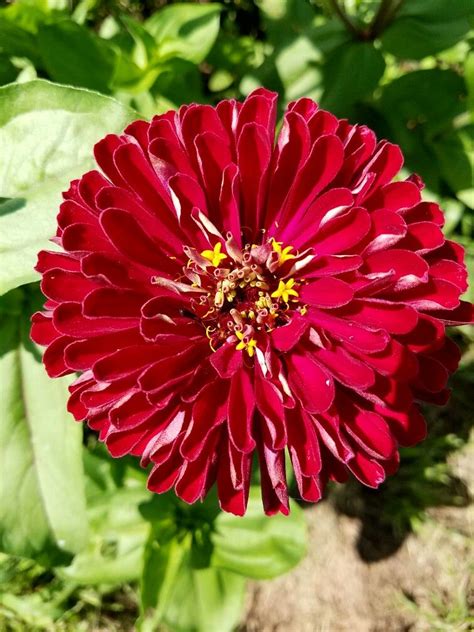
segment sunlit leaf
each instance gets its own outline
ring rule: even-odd
[[[306,524],[302,510],[293,502],[291,506],[291,512],[289,516],[278,515],[270,517],[263,514],[259,489],[252,487],[246,514],[242,519],[226,513],[220,513],[215,522],[215,531],[212,537],[214,548],[211,564],[252,578],[261,579],[274,577],[286,572],[297,564],[306,554]]]
[[[144,547],[148,533],[148,525],[141,516],[137,506],[148,498],[148,493],[145,488],[141,487],[121,488],[96,495],[88,504],[87,514],[90,522],[90,535],[86,548],[74,558],[73,563],[59,572],[60,576],[82,585],[110,584],[115,585],[139,578],[142,568]]]
[[[145,26],[149,33],[154,37],[159,49],[159,55],[162,59],[177,57],[196,63],[203,61],[216,40],[219,30],[219,18],[222,7],[219,3],[199,4],[182,4],[178,3],[165,7],[156,13],[146,21]]]
[[[0,197],[11,200],[8,213],[0,213],[0,294],[11,288],[34,280],[37,276],[33,269],[38,251],[42,248],[54,246],[48,241],[55,233],[55,222],[62,191],[68,188],[69,181],[93,167],[92,147],[94,143],[109,132],[120,132],[137,114],[110,98],[85,90],[59,86],[40,80],[32,82],[0,88]]]
[[[63,563],[85,547],[87,540],[87,523],[82,463],[82,430],[66,411],[70,378],[50,379],[38,359],[39,353],[27,339],[29,309],[18,289],[0,299],[1,320],[0,337],[0,375],[2,395],[0,399],[0,549],[12,554],[33,558],[45,563]]]

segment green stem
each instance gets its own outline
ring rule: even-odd
[[[384,30],[391,22],[400,8],[404,0],[382,0],[379,6],[379,8],[369,28],[370,39],[374,39],[381,35]]]
[[[345,11],[339,3],[338,0],[329,0],[329,4],[331,7],[333,12],[340,20],[349,32],[353,35],[359,40],[361,36],[361,32],[359,30],[349,18]]]

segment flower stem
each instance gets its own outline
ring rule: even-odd
[[[358,39],[360,39],[362,34],[355,24],[351,21],[344,9],[339,3],[338,0],[329,0],[329,4],[331,7],[333,12],[340,20],[344,25],[348,31]]]
[[[382,0],[379,6],[379,8],[369,28],[370,39],[376,39],[391,22],[400,8],[404,0]]]

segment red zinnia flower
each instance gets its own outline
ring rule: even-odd
[[[47,346],[43,359],[50,377],[81,372],[71,389],[69,408],[77,420],[87,420],[114,457],[132,453],[153,464],[147,485],[158,494],[172,488],[187,503],[202,499],[216,481],[222,509],[238,514],[245,513],[254,453],[258,458],[265,513],[289,512],[284,450],[288,450],[301,498],[317,502],[328,479],[344,481],[350,473],[373,488],[398,468],[398,445],[412,445],[425,437],[425,423],[415,401],[447,402],[446,380],[458,363],[458,348],[445,334],[445,326],[472,320],[471,305],[458,299],[467,286],[462,247],[442,237],[443,214],[436,204],[420,200],[421,178],[393,181],[403,163],[399,147],[377,139],[370,129],[339,120],[306,97],[289,105],[275,146],[276,95],[260,88],[241,103],[229,99],[214,106],[193,104],[129,126],[121,136],[109,135],[95,146],[95,157],[101,171],[94,170],[73,181],[61,204],[56,241],[64,252],[40,252],[37,269],[43,274],[42,289],[47,298],[44,311],[33,316],[32,339]]]

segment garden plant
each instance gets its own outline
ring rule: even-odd
[[[226,632],[245,625],[246,596],[259,582],[283,575],[303,561],[310,547],[326,547],[312,537],[313,503],[330,503],[333,510],[362,523],[358,552],[367,563],[390,555],[441,506],[469,507],[471,481],[454,473],[455,456],[471,449],[474,319],[469,279],[474,261],[474,6],[470,0],[243,0],[177,2],[162,0],[14,0],[0,5],[0,630],[151,630]],[[418,629],[470,629],[469,595],[454,613],[431,605],[428,616],[417,611]]]

